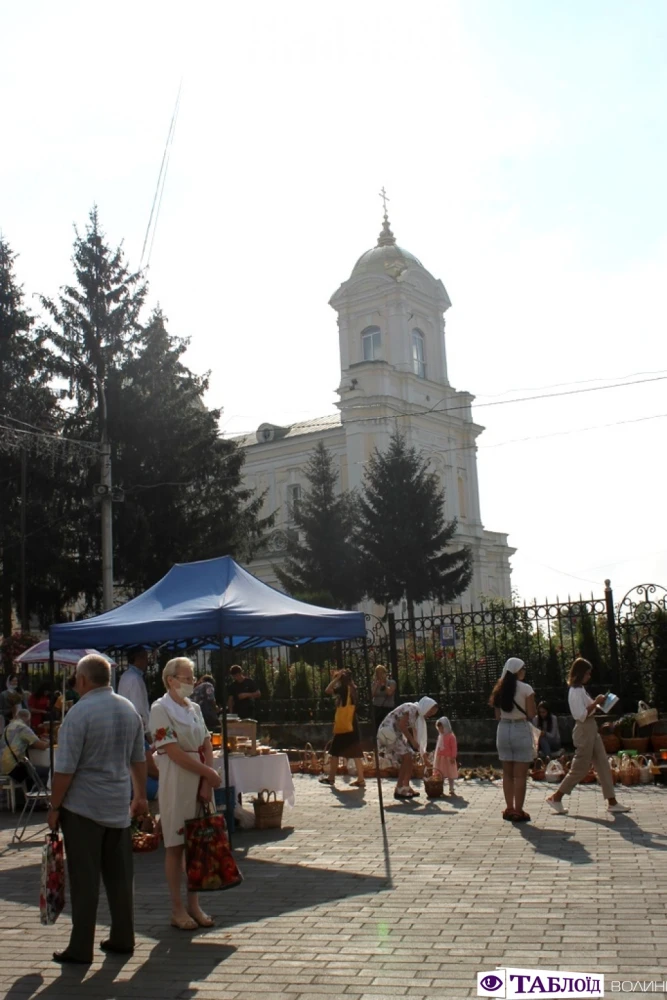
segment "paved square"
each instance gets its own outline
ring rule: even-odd
[[[236,833],[235,847],[246,882],[239,888],[206,896],[204,906],[218,918],[216,929],[191,935],[171,928],[161,853],[136,856],[137,951],[128,962],[101,956],[89,970],[60,969],[49,957],[66,944],[70,924],[66,913],[52,929],[39,926],[38,904],[40,838],[18,849],[9,847],[11,817],[3,812],[0,839],[0,998],[60,1000],[71,997],[103,999],[218,1000],[322,1000],[327,996],[354,1000],[463,998],[476,995],[476,971],[502,965],[603,973],[611,980],[667,980],[667,788],[637,787],[618,791],[634,812],[608,819],[598,786],[580,786],[571,797],[568,816],[553,816],[543,802],[549,786],[531,784],[526,803],[534,822],[517,826],[501,821],[502,793],[498,785],[459,781],[459,799],[395,804],[386,781],[388,861],[382,840],[374,782],[363,797],[343,779],[335,792],[308,776],[295,776],[297,802],[294,811],[285,810],[283,831]],[[107,914],[103,905],[98,936],[101,941]]]

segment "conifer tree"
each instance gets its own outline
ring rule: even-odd
[[[332,453],[326,447],[323,442],[319,442],[313,451],[305,468],[305,477],[309,486],[290,513],[295,527],[302,536],[289,537],[285,565],[275,569],[282,586],[291,594],[299,596],[303,599],[316,597],[338,608],[350,608],[360,600],[363,592],[359,580],[357,555],[354,543],[354,531],[356,519],[356,502],[350,493],[337,491],[339,476]]]
[[[472,559],[468,547],[451,548],[456,536],[457,521],[446,521],[444,492],[435,474],[429,471],[429,462],[418,455],[416,449],[408,446],[403,436],[396,432],[392,436],[388,450],[382,453],[376,448],[367,465],[363,493],[359,501],[360,515],[357,536],[366,595],[387,608],[405,599],[408,607],[408,618],[414,618],[414,606],[428,600],[450,603],[466,589],[472,577]]]

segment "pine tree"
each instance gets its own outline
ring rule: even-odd
[[[208,377],[193,374],[182,361],[188,342],[169,334],[163,314],[158,308],[136,340],[136,353],[109,377],[109,433],[113,448],[114,482],[123,492],[125,502],[114,504],[115,567],[117,581],[131,592],[139,592],[156,581],[176,562],[197,560],[225,554],[247,559],[271,520],[260,516],[263,497],[242,486],[243,451],[235,442],[221,438],[218,426],[220,411],[207,409],[202,398],[208,387]]]
[[[309,486],[291,512],[293,523],[304,538],[293,537],[288,540],[287,557],[283,567],[276,567],[276,572],[282,586],[291,594],[326,600],[336,608],[350,608],[360,600],[363,592],[359,579],[357,552],[353,541],[356,518],[356,502],[350,493],[337,491],[338,477],[333,455],[320,441],[313,451],[305,468],[305,477]]]
[[[360,500],[360,517],[357,537],[362,563],[365,593],[377,603],[388,608],[405,598],[408,606],[408,618],[414,618],[414,606],[427,600],[450,603],[467,588],[472,576],[472,559],[468,548],[449,549],[456,536],[457,522],[445,520],[445,497],[436,475],[429,471],[429,462],[419,457],[414,447],[408,447],[400,433],[395,433],[386,452],[382,453],[376,448],[369,461],[364,479],[364,492]]]
[[[68,523],[54,496],[64,460],[54,452],[55,439],[61,423],[57,400],[49,385],[53,369],[53,359],[45,344],[43,335],[36,331],[34,318],[24,309],[22,288],[17,282],[14,271],[15,256],[6,240],[0,237],[0,451],[2,455],[2,475],[0,479],[0,589],[2,605],[2,630],[5,637],[11,633],[13,609],[21,610],[21,494],[22,464],[25,477],[24,541],[25,617],[36,614],[44,625],[59,609],[66,590],[60,572],[68,557],[66,541]],[[27,620],[20,624],[27,630]]]

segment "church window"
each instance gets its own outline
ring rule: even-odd
[[[361,335],[362,345],[362,353],[364,361],[373,361],[380,359],[381,345],[381,332],[379,327],[375,326],[370,326],[363,330]]]
[[[459,517],[463,520],[467,518],[466,504],[465,485],[463,476],[459,474],[457,483],[458,487]]]
[[[425,366],[424,341],[424,334],[418,329],[413,329],[412,334],[412,348],[413,370],[414,374],[421,378],[425,378],[426,371]]]
[[[287,486],[287,513],[288,523],[294,524],[294,515],[301,499],[301,486],[298,484],[291,484]]]

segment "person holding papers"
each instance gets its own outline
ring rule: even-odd
[[[618,803],[614,795],[614,785],[607,754],[598,731],[595,715],[596,711],[608,700],[609,695],[600,695],[592,700],[584,687],[591,679],[592,669],[591,663],[579,656],[572,664],[568,680],[569,689],[568,700],[571,714],[575,720],[573,739],[575,751],[570,770],[551,797],[546,798],[548,805],[557,813],[567,813],[562,803],[563,796],[570,793],[576,784],[582,780],[593,765],[604,795],[608,802],[607,810],[611,813],[622,813],[630,811],[629,808]]]

